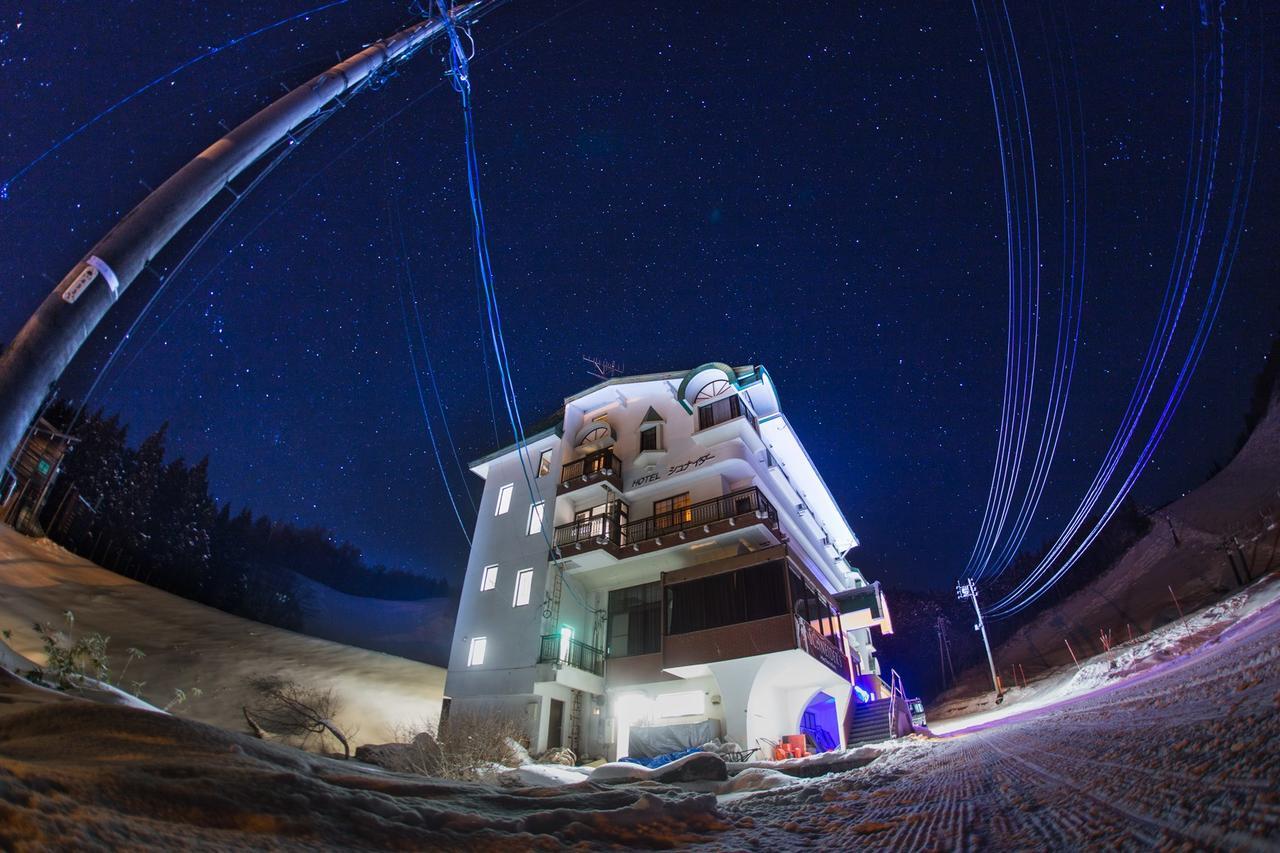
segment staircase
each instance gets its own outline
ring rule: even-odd
[[[854,702],[850,703],[845,722],[846,742],[849,747],[865,743],[882,741],[892,737],[890,719],[893,703],[893,699],[883,699],[861,704]]]

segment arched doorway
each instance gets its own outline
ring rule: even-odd
[[[802,710],[798,727],[800,732],[812,739],[818,751],[827,751],[838,749],[841,743],[839,717],[835,698],[826,692],[819,690],[811,697]]]

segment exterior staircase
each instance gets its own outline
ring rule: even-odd
[[[890,719],[893,703],[893,699],[883,699],[864,703],[851,702],[845,721],[846,744],[850,747],[861,744],[886,740],[893,736]]]

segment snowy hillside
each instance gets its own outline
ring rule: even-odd
[[[345,707],[338,720],[355,733],[354,743],[387,742],[401,725],[413,725],[439,714],[445,670],[431,665],[343,645],[260,624],[185,600],[100,568],[46,540],[31,540],[0,524],[0,628],[12,631],[8,646],[35,663],[43,663],[41,644],[31,625],[36,621],[62,627],[64,610],[74,612],[76,632],[108,634],[114,665],[118,673],[130,646],[142,650],[146,656],[129,664],[128,680],[144,681],[143,695],[163,704],[176,689],[200,688],[204,695],[176,707],[175,714],[238,731],[245,729],[241,708],[247,694],[246,681],[257,675],[283,673],[301,682],[334,688]],[[407,609],[388,622],[392,629],[405,632],[413,614]],[[348,612],[352,619],[375,619],[374,614],[353,605]],[[340,615],[330,599],[320,598],[329,605],[323,612],[334,620]]]
[[[371,649],[415,660],[447,665],[455,615],[455,601],[447,597],[401,601],[367,598],[343,593],[314,580],[294,573],[303,602],[303,630],[306,634],[357,647]]]
[[[1280,526],[1267,527],[1280,519],[1280,399],[1273,398],[1270,409],[1236,457],[1209,481],[1155,513],[1151,530],[1131,547],[1114,566],[1064,602],[1047,610],[995,649],[996,663],[1007,685],[1015,683],[1011,667],[1021,664],[1029,678],[1071,661],[1067,641],[1078,657],[1104,652],[1100,631],[1109,631],[1116,643],[1179,618],[1179,608],[1185,613],[1216,600],[1239,586],[1223,547],[1235,537],[1242,541],[1245,560],[1254,580],[1280,563]],[[959,686],[939,697],[938,704],[991,689],[985,662],[962,673]]]

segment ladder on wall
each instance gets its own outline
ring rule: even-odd
[[[573,689],[570,707],[569,730],[569,747],[576,757],[581,757],[581,726],[583,698],[582,691]]]

